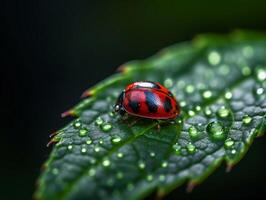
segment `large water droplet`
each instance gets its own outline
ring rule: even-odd
[[[101,117],[97,117],[97,119],[95,121],[96,125],[98,125],[98,126],[103,124],[104,121],[103,120]]]
[[[213,52],[210,52],[208,56],[208,60],[211,65],[216,65],[220,63],[221,59],[221,58],[220,54],[216,51],[211,51]]]
[[[111,130],[112,129],[112,125],[109,123],[105,123],[101,125],[101,129],[105,132],[107,132]]]
[[[144,169],[146,165],[145,164],[143,161],[139,161],[138,166],[140,169]]]
[[[218,110],[218,112],[217,113],[219,117],[224,118],[228,117],[230,113],[229,109],[228,109],[223,106]]]
[[[83,128],[79,130],[79,136],[83,137],[87,135],[88,131],[86,128]]]
[[[112,136],[112,143],[119,143],[121,140],[122,139],[118,136],[114,136],[113,138]]]
[[[191,154],[195,153],[196,152],[196,148],[192,143],[188,143],[186,147],[188,152]]]
[[[177,155],[180,155],[181,147],[177,142],[176,144],[175,144],[172,146],[174,150]]]
[[[212,97],[212,92],[209,90],[207,90],[203,92],[202,95],[205,99],[208,99]]]
[[[234,142],[231,138],[227,138],[229,139],[226,139],[224,144],[225,148],[227,148],[228,149],[233,147],[234,143]]]
[[[215,122],[217,121],[213,122],[212,122],[208,124],[206,130],[207,128],[207,131],[211,137],[212,138],[216,140],[223,140],[225,137],[225,133],[223,125],[219,122]]]
[[[189,130],[189,134],[192,139],[195,139],[199,136],[197,128],[195,126],[191,126],[190,128],[189,126],[188,132]]]
[[[247,125],[248,124],[250,124],[252,120],[252,118],[248,115],[244,115],[242,119],[242,122]]]

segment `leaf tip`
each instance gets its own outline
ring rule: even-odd
[[[93,95],[93,91],[91,90],[87,90],[83,92],[81,96],[81,98],[85,98],[89,97]]]
[[[191,193],[198,184],[198,183],[194,181],[189,181],[191,182],[188,182],[186,189],[187,194],[188,193]]]
[[[61,115],[62,118],[70,116],[75,117],[73,116],[77,116],[76,115],[74,110],[70,110],[63,112]]]
[[[232,163],[228,163],[226,167],[226,171],[227,173],[231,172],[231,171],[234,166]]]

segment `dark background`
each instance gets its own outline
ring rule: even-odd
[[[46,147],[49,134],[66,124],[71,119],[61,119],[60,114],[79,101],[79,96],[84,90],[113,73],[119,65],[129,60],[146,58],[162,48],[177,42],[192,39],[197,33],[211,32],[226,33],[237,28],[251,29],[266,31],[266,1],[255,0],[217,1],[143,1],[139,2],[135,1],[98,1],[94,3],[90,1],[76,1],[42,0],[28,1],[24,0],[16,1],[1,1],[1,49],[0,70],[1,86],[0,90],[1,104],[0,148],[1,152],[0,163],[1,168],[0,175],[0,199],[30,199],[34,190],[36,179],[40,172],[40,166],[47,158],[51,149]],[[257,197],[265,195],[266,139],[262,137],[256,140],[244,159],[235,168],[231,173],[225,173],[225,166],[221,167],[191,194],[185,194],[185,185],[172,192],[166,199],[210,198],[251,197]]]

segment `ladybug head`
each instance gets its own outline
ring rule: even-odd
[[[124,93],[126,92],[123,91],[119,96],[115,105],[113,106],[114,112],[117,112],[122,115],[125,113],[124,109],[122,103],[123,105]]]

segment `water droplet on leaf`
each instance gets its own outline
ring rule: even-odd
[[[112,143],[119,143],[121,140],[122,139],[118,136],[114,136],[112,139]]]
[[[229,109],[228,109],[223,106],[223,107],[220,108],[217,113],[218,113],[218,116],[222,118],[228,117],[230,113]]]
[[[111,130],[112,129],[112,125],[109,123],[105,123],[101,125],[101,129],[105,132],[107,132]]]
[[[189,143],[188,143],[186,147],[188,152],[191,154],[195,153],[196,152],[196,148],[193,144]]]
[[[145,167],[145,163],[143,161],[139,161],[138,166],[140,169],[144,169]]]
[[[101,117],[97,117],[96,121],[95,122],[98,126],[103,124],[104,121],[103,120]]]
[[[208,56],[208,60],[211,65],[216,65],[220,63],[221,59],[221,57],[219,53],[215,51],[211,51],[213,52],[210,52]]]
[[[189,126],[188,132],[189,130],[189,134],[192,139],[195,139],[199,136],[198,131],[195,126],[191,126],[190,128]]]
[[[87,135],[88,131],[87,129],[83,128],[79,130],[79,136],[83,137]]]
[[[224,145],[225,145],[225,149],[226,147],[227,149],[232,147],[234,145],[234,141],[230,138],[229,138],[227,140],[226,138]]]
[[[248,124],[250,124],[252,120],[252,118],[248,115],[244,115],[242,119],[242,122],[247,125]]]
[[[212,138],[216,140],[223,140],[225,137],[225,133],[223,125],[219,122],[212,122],[208,124],[206,130],[207,128],[207,131],[211,137]]]
[[[202,95],[205,99],[208,99],[212,97],[212,92],[209,90],[207,90],[203,92]]]
[[[111,162],[110,164],[110,160],[106,159],[104,160],[103,160],[102,164],[105,168],[106,167],[110,166]]]
[[[179,155],[180,155],[181,146],[177,143],[173,145],[173,148],[176,154]]]

